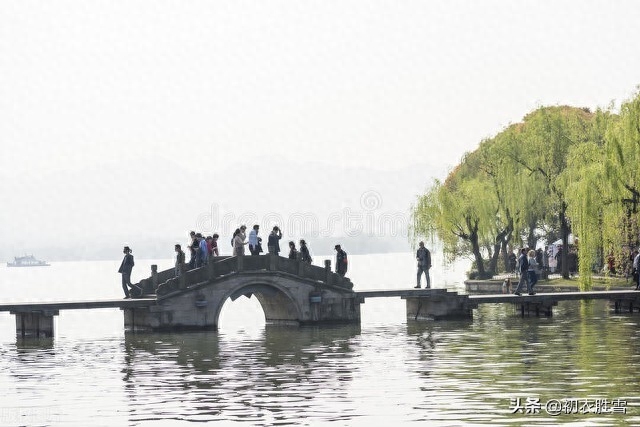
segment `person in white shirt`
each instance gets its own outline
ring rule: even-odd
[[[258,236],[259,230],[259,225],[255,224],[253,228],[249,234],[249,250],[252,255],[259,255],[260,252],[262,252],[261,244],[262,238]]]

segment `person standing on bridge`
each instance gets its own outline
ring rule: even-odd
[[[241,227],[234,232],[233,245],[233,256],[244,256],[245,252],[244,244],[245,245],[249,243],[245,241],[245,235]]]
[[[125,298],[130,298],[131,294],[129,288],[134,286],[131,283],[131,275],[132,269],[134,265],[134,258],[129,247],[125,246],[123,250],[124,256],[122,262],[118,271],[122,277],[122,287],[125,294]]]
[[[208,259],[212,257],[213,255],[213,243],[212,236],[207,236],[205,239],[207,246],[207,251]]]
[[[290,251],[288,257],[289,259],[293,260],[297,260],[299,255],[298,251],[296,248],[295,243],[294,241],[290,241],[289,244]]]
[[[527,249],[522,247],[520,255],[518,259],[518,264],[520,276],[519,282],[514,294],[520,296],[523,285],[526,283],[528,292],[531,293],[530,284],[528,280],[527,275],[529,265],[527,257]]]
[[[430,289],[430,277],[429,270],[431,267],[431,257],[430,252],[424,245],[424,241],[419,242],[419,247],[416,254],[416,258],[418,263],[417,278],[417,284],[415,288],[421,288],[421,278],[423,271],[426,278],[426,284],[425,289]]]
[[[299,251],[302,262],[304,262],[310,264],[312,263],[312,257],[311,259],[310,253],[305,240],[301,239],[299,242],[300,246],[300,250]]]
[[[278,255],[280,251],[279,241],[280,241],[283,235],[281,231],[278,226],[274,226],[268,238],[268,250],[269,254],[273,254]]]
[[[214,233],[212,237],[212,256],[217,257],[215,256],[219,256],[218,241],[219,235],[216,233]]]
[[[190,254],[189,269],[192,269],[196,267],[196,258],[198,246],[198,242],[196,236],[196,232],[194,231],[190,231],[190,242],[188,248],[189,248]]]
[[[184,272],[185,268],[185,254],[183,250],[181,249],[181,245],[179,244],[175,244],[176,259],[175,264],[175,277],[179,277]]]
[[[345,277],[348,267],[348,262],[347,253],[343,250],[339,244],[334,247],[336,251],[336,261],[335,272],[341,276]]]
[[[260,252],[262,252],[261,244],[262,238],[258,236],[259,230],[259,225],[255,224],[253,228],[249,234],[249,250],[252,255],[259,255]]]
[[[207,245],[206,240],[201,233],[197,233],[196,236],[197,240],[196,259],[196,268],[199,268],[207,264],[208,258],[208,249]]]

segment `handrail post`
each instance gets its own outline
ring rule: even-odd
[[[157,292],[158,284],[158,267],[156,264],[152,264],[151,267],[151,275],[154,294],[156,290]]]
[[[328,285],[332,285],[333,279],[333,274],[331,271],[331,260],[324,260],[325,272],[325,283]]]

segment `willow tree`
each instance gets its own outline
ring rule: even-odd
[[[580,238],[580,250],[578,251],[579,281],[581,290],[590,290],[592,286],[592,271],[600,255],[603,239],[602,228],[605,209],[610,205],[605,177],[604,156],[604,146],[596,140],[573,147],[570,151],[567,162],[568,166],[561,179],[566,189],[568,209],[574,231]]]
[[[471,175],[470,170],[464,162],[450,174],[444,184],[437,180],[426,194],[420,197],[413,209],[413,231],[415,235],[421,235],[440,239],[443,244],[443,251],[448,261],[452,261],[458,257],[467,254],[472,254],[480,277],[488,277],[483,257],[483,249],[491,239],[492,224],[488,220],[493,212],[495,219],[495,196],[486,180],[481,180]]]
[[[483,141],[478,149],[474,152],[474,156],[468,156],[474,161],[469,164],[477,169],[477,177],[486,181],[494,193],[496,203],[492,217],[486,220],[493,223],[493,247],[490,251],[489,270],[496,273],[498,257],[502,252],[504,265],[508,266],[508,246],[512,241],[514,234],[520,231],[520,197],[523,183],[520,179],[518,168],[507,158],[503,155],[501,146],[504,142],[508,129],[492,138]]]
[[[523,167],[519,162],[513,161],[514,156],[521,157],[525,155],[519,152],[523,148],[520,140],[523,126],[521,123],[510,126],[494,137],[495,143],[492,147],[491,157],[494,162],[499,162],[498,174],[496,180],[502,194],[501,201],[504,205],[503,209],[512,216],[513,226],[513,234],[518,237],[517,244],[523,244],[522,237],[526,234],[526,246],[536,247],[537,237],[534,232],[543,225],[543,220],[550,210],[548,194],[546,187],[540,184],[538,179],[532,179],[532,172],[528,169]]]
[[[607,218],[604,222],[604,234],[605,244],[610,245],[612,250],[619,253],[619,261],[628,261],[628,253],[621,253],[621,248],[625,247],[629,250],[636,247],[640,244],[638,234],[638,218],[640,207],[640,91],[633,98],[621,105],[619,116],[608,117],[604,143],[605,149],[605,163],[606,181],[609,186],[612,202],[606,211]]]
[[[498,269],[498,260],[500,253],[504,253],[504,266],[508,265],[507,247],[512,237],[514,226],[514,218],[507,204],[507,195],[508,189],[505,188],[503,176],[504,172],[504,163],[502,158],[494,156],[492,148],[495,144],[495,140],[485,140],[475,152],[479,178],[485,180],[495,195],[494,217],[489,219],[493,224],[492,242],[493,246],[488,248],[489,255],[490,255],[488,268],[490,272],[497,273]]]
[[[564,278],[569,278],[568,261],[568,239],[571,229],[569,218],[567,214],[568,204],[566,197],[566,188],[559,178],[567,166],[567,157],[572,146],[586,142],[589,137],[589,122],[593,115],[587,110],[564,106],[557,107],[542,107],[524,117],[523,124],[515,129],[508,154],[511,159],[530,173],[530,178],[534,184],[546,189],[549,198],[550,208],[548,212],[556,218],[547,216],[548,221],[556,220],[560,228],[560,233],[565,250],[562,251],[562,274]],[[528,208],[534,206],[529,203]]]

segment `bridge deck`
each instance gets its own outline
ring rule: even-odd
[[[492,303],[510,303],[533,302],[575,300],[596,299],[635,299],[640,297],[640,292],[633,290],[617,290],[615,291],[566,292],[537,293],[531,296],[525,293],[520,296],[512,294],[469,295],[469,300],[477,304]],[[444,289],[392,289],[390,290],[370,290],[356,291],[356,295],[366,298],[395,297],[428,297],[431,295],[445,295],[448,291]],[[449,292],[452,296],[455,292]]]
[[[422,296],[424,297],[435,294],[440,295],[445,295],[448,291],[445,289],[392,289],[390,290],[370,290],[356,291],[355,294],[361,297],[366,298],[393,297],[418,297]]]
[[[133,299],[121,299],[101,300],[79,301],[40,302],[27,302],[5,303],[0,303],[0,312],[8,312],[53,311],[75,309],[121,308],[130,308],[151,306],[156,304],[156,296]]]
[[[469,299],[477,304],[490,303],[506,303],[535,302],[558,301],[576,300],[605,299],[613,300],[620,299],[635,299],[640,297],[640,292],[632,290],[628,291],[600,291],[578,292],[563,292],[537,293],[534,295],[529,295],[523,292],[522,296],[511,294],[477,295],[470,295]]]
[[[133,299],[122,299],[100,300],[45,302],[28,302],[0,303],[0,312],[54,311],[76,309],[121,308],[130,308],[151,306],[156,304],[156,296]],[[469,295],[469,300],[477,304],[492,303],[505,303],[538,302],[592,299],[635,299],[640,297],[640,291],[618,291],[570,292],[538,293],[532,296],[525,294],[519,296],[511,294]],[[449,292],[445,289],[391,289],[389,290],[370,290],[356,291],[355,294],[363,298],[400,297],[428,297],[432,295],[444,296]]]

